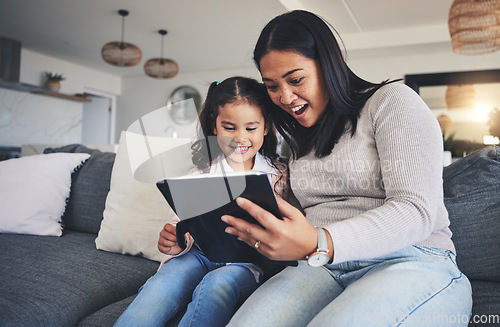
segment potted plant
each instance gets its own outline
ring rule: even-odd
[[[61,74],[53,73],[49,72],[45,72],[45,76],[46,80],[45,84],[45,88],[52,91],[57,92],[58,92],[61,86],[60,85],[60,81],[65,80],[65,77]]]

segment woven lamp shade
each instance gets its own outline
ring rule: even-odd
[[[157,31],[161,37],[161,53],[160,58],[153,58],[148,60],[144,65],[144,71],[146,75],[153,78],[164,79],[173,78],[178,74],[179,70],[178,64],[174,60],[168,59],[163,57],[164,38],[167,33],[167,31],[163,29]]]
[[[117,41],[107,42],[102,48],[101,51],[101,55],[103,59],[108,63],[115,66],[124,67],[131,67],[136,65],[140,63],[142,59],[142,53],[140,49],[135,45],[130,43]]]
[[[479,55],[494,52],[500,49],[500,0],[454,0],[450,9],[448,22],[452,45],[453,52],[462,55]]]
[[[471,84],[466,84],[462,85],[451,85],[447,86],[445,96],[446,105],[449,110],[458,109],[471,109],[474,107],[475,99],[475,87]]]
[[[144,65],[144,70],[145,74],[153,78],[166,79],[175,77],[178,74],[179,70],[178,64],[174,60],[162,58],[152,58],[147,61]]]
[[[105,44],[104,45],[101,50],[101,56],[103,60],[112,65],[122,67],[131,67],[139,64],[142,59],[142,53],[140,49],[135,45],[124,41],[125,21],[125,17],[129,15],[128,11],[123,9],[119,9],[118,13],[122,18],[122,22],[121,41],[112,41]]]

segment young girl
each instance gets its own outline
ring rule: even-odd
[[[183,252],[177,243],[175,223],[165,225],[161,233],[163,241],[159,245],[160,250],[175,257],[162,263],[157,273],[148,280],[141,288],[138,295],[118,320],[114,326],[163,326],[180,311],[187,309],[178,326],[225,326],[229,321],[236,308],[266,279],[272,274],[276,267],[265,267],[247,263],[233,263],[227,264],[210,262],[196,246],[193,239],[187,234],[187,246]],[[268,174],[276,195],[283,196],[286,178],[283,167],[277,164],[277,139],[273,129],[272,121],[264,109],[271,104],[264,86],[253,79],[241,77],[233,77],[220,82],[214,82],[210,85],[207,96],[200,115],[200,127],[205,139],[198,140],[193,146],[193,161],[197,169],[193,173],[207,172],[212,173],[245,170],[254,170]],[[216,138],[216,142],[210,142],[210,138]]]

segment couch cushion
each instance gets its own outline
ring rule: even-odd
[[[110,188],[110,184],[111,172],[115,157],[115,153],[105,152],[88,148],[80,144],[74,144],[58,148],[46,148],[43,153],[67,152],[70,153],[87,153],[91,155],[89,159],[81,169],[72,176],[72,181],[70,197],[63,217],[64,229],[73,230],[97,234],[102,220],[106,197]]]
[[[457,262],[462,271],[471,279],[495,281],[500,281],[500,161],[500,148],[496,146],[490,146],[474,152],[446,167],[443,172],[445,204],[448,210],[450,218],[450,228],[453,233],[453,239],[457,252]]]
[[[116,321],[129,305],[135,299],[136,295],[131,296],[118,302],[112,304],[90,315],[84,319],[79,323],[78,327],[112,327]],[[182,310],[163,327],[176,327],[184,314],[185,310]]]
[[[0,234],[0,247],[2,251],[0,258],[0,326],[74,326],[84,317],[108,305],[137,293],[139,287],[158,269],[158,263],[144,258],[128,256],[96,250],[94,242],[95,235],[72,231],[65,231],[62,237],[52,237]]]
[[[472,288],[473,304],[471,323],[469,326],[479,326],[483,327],[488,326],[500,326],[500,283],[494,282],[472,280],[471,283]]]
[[[72,181],[72,174],[90,155],[82,153],[77,154],[61,153],[54,154],[44,154],[12,159],[0,162],[0,232],[39,235],[61,236],[62,232],[61,220],[66,207]]]
[[[110,191],[106,199],[103,218],[96,242],[96,247],[102,250],[133,255],[140,255],[152,260],[161,261],[169,256],[160,252],[157,245],[159,234],[165,224],[176,216],[154,183],[144,183],[135,179],[131,168],[131,160],[135,155],[133,150],[134,143],[130,144],[128,135],[136,135],[131,133],[121,132],[120,143],[112,171]],[[164,138],[155,138],[156,142],[167,147],[170,143]],[[144,143],[144,135],[139,137]],[[146,151],[142,147],[140,151]],[[133,153],[132,157],[129,153]]]
[[[136,296],[135,294],[122,300],[111,304],[96,312],[88,316],[81,321],[78,325],[78,327],[105,327],[107,326],[112,327],[117,320],[120,316],[130,304]]]

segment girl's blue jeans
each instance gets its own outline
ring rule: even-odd
[[[210,262],[199,250],[192,249],[189,253],[170,260],[140,288],[138,295],[116,322],[114,326],[163,326],[179,312],[187,307],[186,311],[178,326],[224,326],[228,323],[236,308],[260,285],[251,271],[243,266],[234,264],[228,265]]]
[[[471,286],[466,276],[461,273],[456,264],[454,253],[445,250],[412,246],[385,256],[370,260],[354,261],[320,267],[310,267],[305,261],[300,261],[298,267],[289,267],[273,277],[256,290],[238,310],[230,321],[229,326],[257,326],[261,327],[294,326],[457,326],[467,326],[472,308]]]

